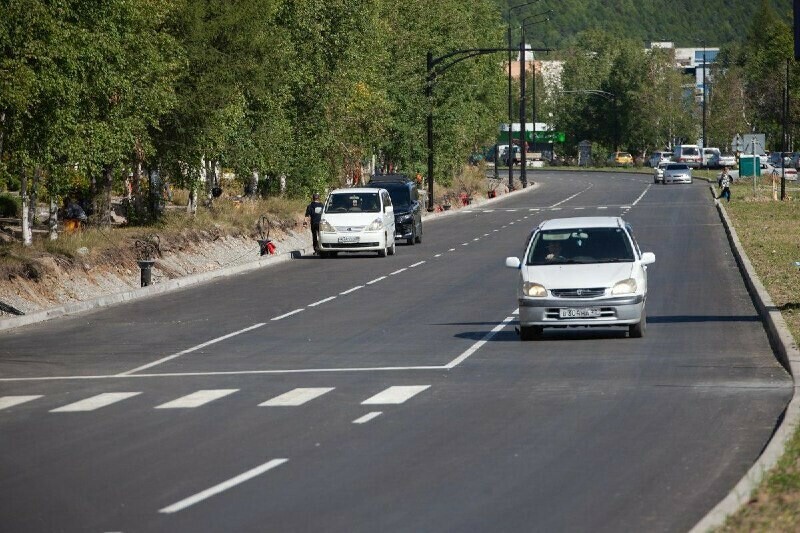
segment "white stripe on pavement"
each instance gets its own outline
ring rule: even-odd
[[[159,409],[186,408],[195,408],[237,392],[240,389],[220,389],[216,390],[201,390],[185,396],[157,406],[154,408]]]
[[[504,321],[497,325],[480,340],[478,341],[456,358],[445,366],[446,368],[451,369],[458,365],[472,355],[491,339],[494,335],[500,331],[514,319],[514,314],[511,316],[507,317]],[[518,314],[518,309],[514,311]]]
[[[407,270],[407,268],[402,268],[400,269],[390,273],[389,275],[395,275],[403,272]]]
[[[168,514],[175,513],[202,501],[210,497],[225,491],[268,471],[287,462],[289,459],[281,458],[271,460],[255,468],[185,499],[159,510],[160,513]]]
[[[334,388],[297,388],[259,404],[259,406],[300,406],[335,389]]]
[[[420,261],[411,265],[409,265],[409,268],[413,268],[421,265],[425,263],[426,261],[422,260],[424,261]]]
[[[381,277],[374,279],[366,283],[367,285],[371,285],[387,278],[387,276],[381,276]]]
[[[362,402],[362,405],[373,405],[396,404],[401,404],[430,387],[430,385],[424,385],[420,386],[392,386],[381,392]]]
[[[354,287],[345,291],[341,292],[340,295],[346,295],[353,292],[358,290],[364,287],[363,285],[359,285],[359,286]]]
[[[377,411],[371,412],[357,419],[352,422],[354,424],[363,424],[368,422],[376,418],[382,414],[382,412]]]
[[[73,412],[92,411],[141,394],[141,392],[122,392],[120,393],[104,393],[70,404],[52,410],[49,412]]]
[[[20,396],[8,396],[0,397],[0,410],[8,408],[24,403],[37,399],[42,397],[42,395],[22,395]]]
[[[308,307],[315,307],[322,304],[330,301],[336,299],[336,296],[333,296],[326,298],[313,303],[308,305]]]
[[[275,317],[270,320],[274,321],[277,321],[288,317],[301,312],[304,311],[304,308],[300,308],[292,311],[279,316]]]

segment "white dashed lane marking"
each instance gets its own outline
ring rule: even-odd
[[[141,394],[141,392],[121,392],[119,393],[104,393],[67,405],[52,410],[49,412],[74,412],[93,411]]]
[[[408,266],[410,267],[407,268],[414,268],[421,265],[425,263],[426,261],[423,260]]]
[[[402,268],[388,274],[391,276],[399,274],[407,270],[407,268]]]
[[[196,408],[236,392],[240,389],[221,389],[217,390],[201,390],[188,395],[154,407],[158,409]]]
[[[322,304],[333,300],[336,299],[336,296],[333,296],[326,298],[313,303],[308,305],[308,307],[315,307]]]
[[[292,311],[279,316],[275,317],[270,320],[274,321],[277,321],[288,317],[299,313],[305,310],[303,309],[305,308],[299,308],[301,309],[296,309]]]
[[[0,410],[8,408],[28,402],[42,397],[42,395],[23,395],[19,396],[8,396],[0,397]]]
[[[363,405],[374,405],[401,404],[430,387],[430,385],[423,385],[421,386],[392,386],[381,392],[362,402]]]
[[[262,403],[258,406],[300,406],[333,390],[333,387],[322,387],[320,388],[297,388]]]
[[[341,292],[340,295],[346,295],[358,290],[364,287],[363,285],[359,285],[359,286],[354,287],[345,291]]]
[[[371,412],[357,419],[352,422],[354,424],[364,424],[376,418],[382,414],[382,412],[376,411],[375,412]]]
[[[371,285],[376,283],[387,278],[387,276],[381,276],[366,283],[367,285]]]

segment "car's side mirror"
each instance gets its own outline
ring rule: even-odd
[[[655,262],[656,258],[654,253],[650,252],[646,252],[642,254],[641,264],[643,265],[647,265],[652,264]]]
[[[521,263],[519,258],[515,257],[507,257],[505,261],[505,266],[509,268],[518,269],[522,268],[521,267]]]

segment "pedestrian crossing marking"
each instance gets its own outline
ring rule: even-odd
[[[362,405],[373,405],[396,404],[401,404],[430,387],[430,385],[423,385],[421,386],[392,386],[362,402]]]
[[[322,387],[320,388],[297,388],[259,404],[259,406],[300,406],[333,390],[333,387]]]
[[[57,408],[49,412],[70,412],[93,411],[141,394],[141,392],[120,392],[118,393],[104,393]]]
[[[8,396],[0,397],[0,410],[1,410],[25,403],[42,397],[42,395],[23,395],[19,396]]]
[[[218,390],[201,390],[155,407],[157,409],[192,408],[196,408],[239,391],[239,389],[220,389]]]

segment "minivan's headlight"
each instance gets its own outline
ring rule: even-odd
[[[337,231],[336,230],[326,219],[322,219],[320,225],[320,230],[323,232],[334,233]]]
[[[532,282],[524,282],[522,286],[522,292],[526,295],[532,297],[545,297],[547,294],[545,287],[540,284]]]
[[[413,214],[411,213],[406,213],[408,214],[403,214],[398,217],[399,222],[408,222],[412,220],[413,218]]]
[[[383,228],[383,222],[381,218],[377,218],[371,222],[365,229],[365,231],[377,231]]]
[[[637,284],[635,279],[631,278],[619,282],[615,284],[611,291],[611,294],[614,295],[631,294],[637,292]]]

